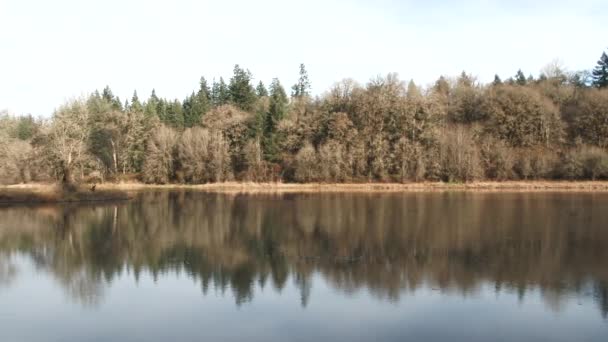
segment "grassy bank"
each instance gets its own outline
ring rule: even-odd
[[[38,203],[124,200],[130,198],[129,192],[159,189],[170,190],[192,190],[227,193],[305,193],[328,192],[410,192],[443,191],[514,192],[543,192],[556,191],[587,192],[591,191],[608,192],[608,181],[577,181],[573,182],[557,181],[506,181],[499,182],[444,183],[440,182],[408,183],[308,183],[304,184],[290,183],[265,183],[231,182],[196,185],[173,184],[161,185],[138,183],[106,183],[97,185],[96,191],[92,192],[84,185],[74,192],[65,192],[55,185],[40,183],[0,186],[0,203]]]
[[[92,192],[88,186],[81,186],[73,191],[68,191],[63,189],[59,186],[52,184],[44,184],[37,183],[33,184],[28,184],[5,186],[0,186],[0,204],[13,203],[47,203],[70,202],[88,202],[103,201],[126,200],[130,198],[127,192],[117,188],[97,189]]]
[[[100,186],[102,189],[132,191],[151,189],[188,189],[213,192],[232,193],[303,193],[326,192],[414,192],[437,191],[540,191],[608,191],[608,182],[573,182],[539,181],[526,182],[522,181],[510,181],[508,182],[483,182],[461,183],[428,182],[420,183],[307,183],[303,184],[295,183],[262,183],[236,182],[214,183],[198,185],[185,185],[179,184],[157,185],[138,183],[105,184]]]

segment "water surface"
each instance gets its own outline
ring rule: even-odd
[[[50,341],[405,341],[607,341],[608,333],[608,193],[468,193],[228,195],[193,192],[145,192],[132,201],[113,204],[18,207],[0,208],[0,342]]]

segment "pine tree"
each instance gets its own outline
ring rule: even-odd
[[[170,125],[176,128],[183,128],[185,123],[184,120],[183,107],[179,100],[177,99],[171,102],[167,102],[166,107],[166,117],[165,122]]]
[[[139,112],[143,111],[143,107],[140,101],[139,100],[137,93],[137,91],[134,91],[131,101],[130,110]]]
[[[256,89],[256,95],[259,97],[263,97],[268,96],[268,92],[265,86],[262,81],[260,81],[257,86]]]
[[[252,74],[247,70],[243,69],[237,64],[234,68],[233,74],[228,87],[230,98],[230,102],[239,108],[245,111],[252,111],[256,98],[255,90],[251,84]]]
[[[270,99],[269,108],[264,120],[263,127],[263,135],[262,146],[264,154],[264,159],[272,161],[276,161],[279,156],[279,154],[276,134],[278,123],[285,115],[287,111],[288,99],[285,91],[279,80],[275,78],[270,85],[269,98]]]
[[[530,74],[527,79],[527,84],[531,84],[535,82],[534,76],[531,74]]]
[[[230,99],[230,95],[228,87],[221,76],[219,82],[213,82],[211,93],[211,101],[214,107],[222,106],[228,103]]]
[[[114,99],[113,93],[112,92],[109,86],[106,86],[103,90],[102,94],[102,98],[108,102],[111,103]]]
[[[303,63],[300,65],[299,78],[296,84],[292,86],[292,97],[300,97],[309,96],[310,94],[311,85],[309,79],[308,74]]]
[[[503,83],[500,77],[498,76],[500,75],[495,74],[494,81],[491,83],[495,86],[498,86],[503,84]]]
[[[521,69],[519,69],[515,77],[515,82],[517,85],[524,86],[527,84],[527,81],[525,76]]]
[[[149,99],[146,103],[144,109],[144,111],[147,117],[157,117],[159,116],[157,108],[159,103],[159,99],[156,94],[155,89],[153,89]]]
[[[102,94],[102,98],[107,102],[111,104],[112,109],[119,111],[122,111],[123,107],[119,97],[115,97],[112,92],[109,86],[106,86],[103,91]]]
[[[608,87],[608,55],[604,52],[601,57],[599,61],[597,62],[597,66],[593,69],[592,73],[593,85],[598,88],[603,88]]]
[[[210,107],[211,97],[211,92],[204,77],[201,77],[199,84],[199,89],[196,94],[194,92],[187,98],[183,101],[183,107],[184,123],[185,127],[192,127],[201,123],[202,117],[206,114]]]

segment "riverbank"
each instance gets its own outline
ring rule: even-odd
[[[127,200],[132,197],[125,191],[117,188],[109,189],[97,189],[93,191],[86,185],[81,186],[72,191],[65,190],[55,184],[34,183],[32,184],[24,184],[5,186],[0,186],[0,204],[4,204],[21,203],[25,204],[32,203],[50,203],[73,202],[91,202],[108,201]]]
[[[289,183],[268,183],[234,182],[216,183],[196,185],[176,184],[159,185],[134,182],[122,183],[110,183],[98,184],[95,192],[90,191],[87,187],[83,186],[77,192],[67,194],[57,191],[57,186],[50,184],[36,183],[5,186],[0,186],[0,201],[20,202],[27,202],[33,199],[37,201],[82,201],[118,199],[126,199],[129,192],[141,191],[150,189],[179,190],[195,190],[211,192],[234,193],[302,193],[325,192],[404,192],[449,191],[526,192],[559,191],[608,191],[608,181],[506,181],[504,182],[481,182],[459,183],[430,182],[416,183],[309,183],[305,184]]]

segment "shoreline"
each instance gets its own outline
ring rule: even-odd
[[[102,201],[116,199],[125,199],[125,193],[149,190],[191,190],[220,193],[318,193],[357,192],[361,193],[404,192],[470,191],[475,192],[608,192],[608,181],[507,181],[501,182],[493,181],[483,182],[465,183],[424,182],[400,183],[270,183],[236,182],[212,183],[195,185],[187,184],[149,184],[134,182],[98,184],[96,193],[84,189],[73,194],[65,194],[58,192],[56,184],[42,183],[34,183],[11,185],[0,185],[0,202],[6,203]],[[28,201],[26,197],[32,197],[33,201]]]
[[[93,192],[82,186],[74,191],[66,191],[56,184],[40,183],[32,183],[30,184],[24,184],[4,186],[0,186],[0,205],[23,204],[38,204],[71,203],[103,202],[118,201],[126,201],[133,197],[126,191],[115,189],[102,189]]]

